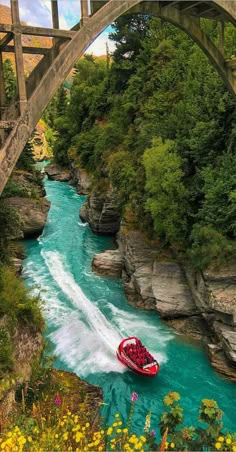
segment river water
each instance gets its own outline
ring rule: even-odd
[[[236,386],[220,377],[212,370],[205,353],[204,349],[176,334],[160,321],[157,314],[134,309],[127,303],[121,282],[114,279],[96,276],[91,269],[91,262],[94,254],[115,247],[110,237],[99,237],[94,235],[87,224],[82,224],[77,213],[85,200],[85,196],[78,196],[73,188],[66,183],[45,180],[45,186],[51,205],[46,226],[40,239],[26,241],[27,258],[24,262],[24,276],[29,286],[33,287],[35,292],[39,292],[44,302],[43,309],[47,327],[45,333],[52,346],[52,351],[57,357],[54,366],[67,370],[73,371],[88,382],[99,386],[103,389],[104,401],[107,405],[103,405],[102,413],[109,423],[116,412],[120,412],[125,420],[130,408],[130,397],[133,391],[138,393],[140,399],[136,402],[133,420],[136,432],[142,431],[146,413],[152,411],[151,429],[158,430],[158,418],[163,408],[162,399],[169,391],[178,391],[181,395],[181,400],[185,415],[185,424],[189,425],[196,420],[200,403],[203,398],[215,399],[224,412],[224,424],[227,429],[236,432]],[[116,348],[123,337],[137,335],[161,364],[159,375],[152,379],[138,376],[127,370],[116,359]]]

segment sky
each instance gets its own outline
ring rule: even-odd
[[[51,16],[51,0],[19,0],[20,14],[20,19],[29,25],[49,27],[52,27]],[[69,29],[79,22],[80,14],[80,0],[58,0],[59,18],[60,28],[65,29]],[[86,53],[92,53],[95,55],[102,55],[106,54],[106,42],[108,45],[110,53],[114,50],[114,43],[109,40],[108,36],[110,29],[110,27],[101,34],[87,50]],[[10,0],[0,0],[0,4],[10,6]]]

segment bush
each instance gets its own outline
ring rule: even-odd
[[[207,268],[211,265],[216,267],[220,267],[221,265],[229,263],[235,260],[236,252],[236,245],[235,241],[230,240],[225,237],[222,232],[217,231],[213,226],[209,225],[205,225],[196,224],[193,228],[191,236],[192,242],[192,246],[188,254],[191,258],[194,266],[199,270],[203,270]]]
[[[10,317],[14,323],[18,321],[33,328],[42,329],[44,324],[39,306],[40,301],[38,297],[33,297],[28,288],[26,288],[22,280],[16,277],[15,273],[11,269],[2,266],[0,269],[0,297],[1,301],[0,308],[0,316],[6,315]]]

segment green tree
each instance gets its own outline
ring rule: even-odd
[[[168,140],[164,142],[160,139],[154,139],[152,147],[144,152],[143,161],[146,173],[146,188],[148,196],[146,203],[146,209],[151,212],[153,219],[155,229],[159,237],[166,239],[169,243],[184,242],[186,238],[187,228],[187,191],[183,183],[183,178],[184,174],[182,168],[183,162],[174,149],[174,143]]]

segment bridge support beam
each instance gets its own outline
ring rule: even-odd
[[[5,85],[4,80],[3,65],[2,54],[0,51],[0,121],[3,117],[4,111],[5,110],[6,100]],[[0,148],[5,140],[5,132],[4,130],[0,130]]]
[[[22,113],[26,107],[27,101],[26,89],[24,71],[24,65],[22,45],[21,34],[21,27],[19,13],[19,7],[18,0],[11,0],[11,7],[12,21],[14,25],[14,35],[15,55],[16,65],[17,77],[18,89],[19,103],[20,113]]]
[[[57,0],[51,0],[52,19],[53,28],[55,29],[59,29],[59,20],[58,5]]]

